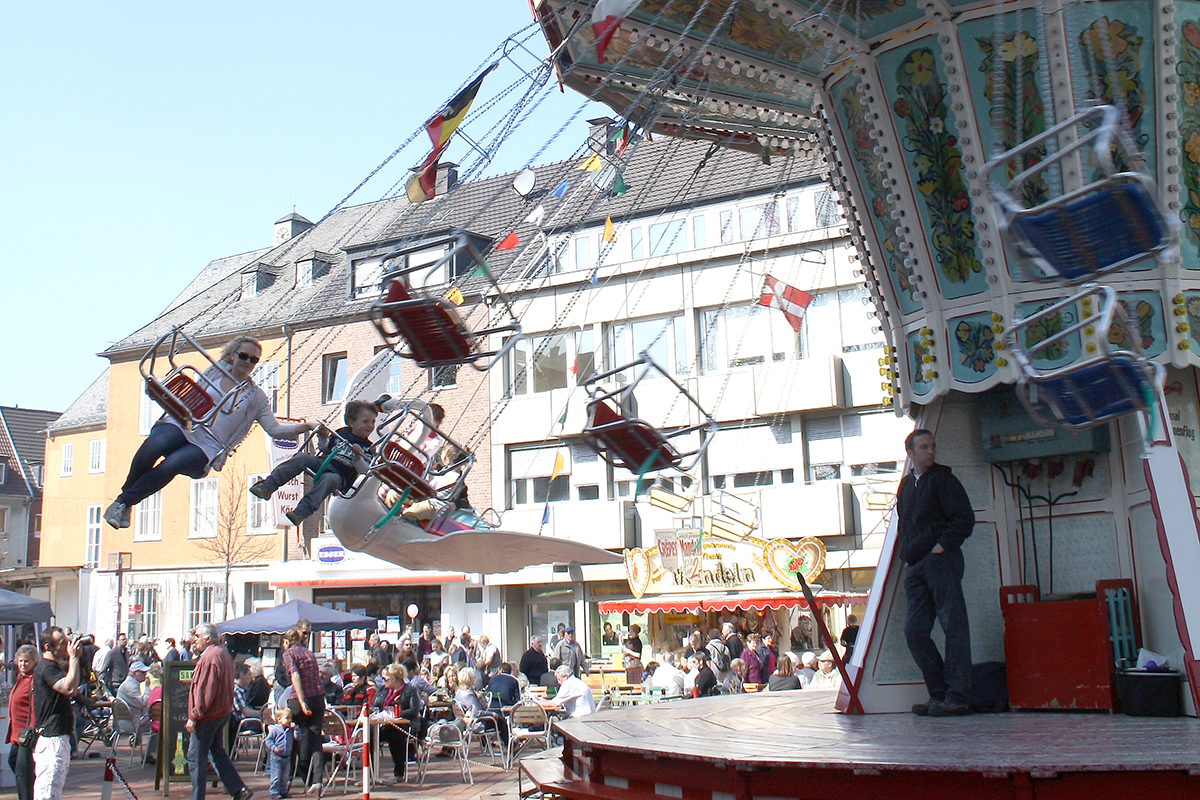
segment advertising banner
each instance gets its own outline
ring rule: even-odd
[[[280,487],[273,497],[274,511],[277,524],[285,526],[289,524],[285,515],[295,509],[303,494],[303,473]],[[269,461],[272,470],[299,452],[299,441],[287,439],[274,439],[264,433]],[[299,421],[280,418],[280,422],[291,423]]]
[[[667,570],[674,571],[681,568],[679,535],[677,529],[656,529],[655,533],[658,551],[662,567]]]

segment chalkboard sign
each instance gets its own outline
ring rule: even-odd
[[[186,730],[189,695],[196,661],[163,662],[161,718],[160,722],[159,751],[157,756],[155,789],[161,788],[165,797],[169,792],[169,784],[173,782],[185,782],[190,784],[191,778],[187,759],[190,737]],[[216,787],[216,775],[210,764],[209,775]],[[220,736],[227,737],[227,731],[222,731]]]

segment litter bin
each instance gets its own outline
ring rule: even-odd
[[[1181,673],[1173,670],[1141,670],[1135,669],[1118,672],[1118,685],[1124,714],[1132,716],[1174,717],[1182,715]]]

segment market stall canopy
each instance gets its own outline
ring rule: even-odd
[[[696,613],[704,611],[773,610],[796,607],[807,610],[808,604],[801,594],[757,594],[714,596],[710,594],[698,594],[632,598],[599,602],[599,613],[640,613],[657,612],[680,613]],[[831,593],[818,595],[816,599],[823,606],[847,606],[857,602],[865,602],[867,595],[858,593]]]
[[[0,625],[7,625],[44,622],[49,622],[54,613],[48,601],[37,599],[11,591],[0,589]]]
[[[281,634],[294,627],[301,618],[310,621],[313,631],[338,631],[354,629],[374,629],[378,626],[375,618],[344,612],[300,600],[293,600],[280,606],[216,624],[218,631],[223,634]]]

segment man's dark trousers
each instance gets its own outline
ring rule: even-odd
[[[906,601],[905,633],[908,647],[923,676],[931,699],[958,705],[970,704],[971,659],[968,617],[961,584],[964,573],[964,559],[961,549],[956,547],[939,554],[930,554],[907,567],[904,578]],[[945,633],[945,660],[930,636],[936,618]]]

